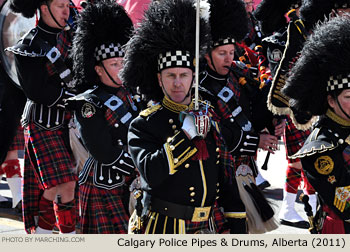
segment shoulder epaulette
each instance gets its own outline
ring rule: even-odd
[[[22,56],[35,57],[45,57],[45,56],[47,52],[42,49],[39,44],[39,43],[34,42],[36,36],[38,32],[38,28],[33,28],[22,37],[14,46],[6,48],[5,51],[8,51]]]
[[[143,117],[147,117],[159,110],[162,106],[159,104],[152,106],[142,111],[141,111],[139,115]]]
[[[329,129],[323,128],[315,128],[306,140],[303,146],[297,153],[290,157],[294,159],[296,158],[300,158],[313,155],[317,153],[321,153],[327,151],[332,150],[336,148],[341,144],[345,141],[344,140],[339,138],[338,134],[333,132]]]
[[[103,103],[95,93],[94,95],[94,91],[99,87],[97,86],[92,87],[94,88],[89,89],[82,93],[68,99],[67,98],[68,103],[69,101],[84,102],[84,103],[86,102],[90,103],[96,107],[97,107],[101,108],[103,105]]]
[[[286,34],[287,30],[286,30],[281,33],[282,32],[277,32],[270,36],[266,37],[262,40],[262,43],[272,44],[276,44],[281,46],[285,46],[287,37],[286,38]]]

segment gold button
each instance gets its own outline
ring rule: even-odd
[[[196,200],[192,199],[191,198],[190,202],[194,202]]]
[[[185,164],[185,168],[189,168],[191,166],[189,164]]]
[[[172,151],[175,150],[175,146],[174,145],[170,145],[170,148]]]
[[[221,190],[219,189],[215,190],[218,192]]]
[[[174,129],[176,129],[176,125],[172,125],[172,129],[176,130]]]
[[[170,136],[167,140],[168,143],[170,143],[172,139]]]
[[[216,152],[219,152],[220,150],[218,146],[216,149]]]
[[[175,130],[174,132],[176,135],[179,131],[180,130]]]
[[[219,199],[219,196],[216,196],[216,199]]]
[[[190,187],[189,190],[192,191],[194,190],[194,187]]]
[[[169,119],[169,123],[172,124],[173,124],[174,120],[173,122],[173,119]]]
[[[169,209],[165,208],[163,209],[166,211]]]
[[[174,160],[175,165],[177,162],[178,164],[178,159],[176,157]]]
[[[220,155],[217,155],[217,158],[220,158]]]
[[[218,183],[215,185],[219,186],[221,184]]]
[[[221,163],[220,162],[219,159],[216,163],[217,164]]]
[[[195,196],[195,192],[191,192],[190,195],[190,196],[194,197],[192,196]]]

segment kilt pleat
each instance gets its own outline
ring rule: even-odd
[[[25,144],[24,137],[24,130],[22,126],[20,126],[22,125],[18,126],[17,131],[12,143],[9,148],[9,151],[14,150],[24,150],[24,142]]]
[[[96,187],[93,183],[93,168],[89,173],[89,177],[85,183],[79,186],[79,192],[81,208],[81,223],[80,225],[82,233],[103,234],[127,234],[129,218],[122,201],[122,197],[124,189],[120,187],[110,190],[108,190]]]
[[[77,181],[77,175],[74,174],[75,162],[73,156],[69,151],[64,140],[66,132],[62,130],[49,131],[41,129],[31,122],[26,128],[28,136],[26,139],[25,144],[29,153],[32,165],[39,176],[40,180],[40,186],[44,189],[48,189],[58,185],[72,181]]]

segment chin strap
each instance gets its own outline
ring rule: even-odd
[[[174,102],[176,101],[173,101],[165,89],[164,86],[162,79],[162,77],[160,80],[162,85],[161,86],[162,89],[164,93],[167,97],[170,100]],[[182,101],[179,103],[181,103],[187,99],[190,95],[192,87],[192,84],[189,88],[189,89],[186,95]],[[193,75],[191,83],[193,83],[194,77]]]
[[[344,111],[338,100],[338,97],[336,97],[336,101],[338,105],[341,110],[346,116],[350,121],[350,116]]]
[[[214,69],[213,69],[217,74],[217,71],[214,63],[212,57],[212,48],[208,54],[210,59],[211,65],[212,65]]]
[[[109,78],[115,85],[120,86],[122,85],[120,84],[119,84],[114,80],[105,67],[102,61],[101,64],[104,70]]]

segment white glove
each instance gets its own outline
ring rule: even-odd
[[[194,120],[194,117],[191,115],[187,114],[185,117],[184,122],[183,120],[182,130],[189,135],[190,139],[192,139],[198,135]]]

